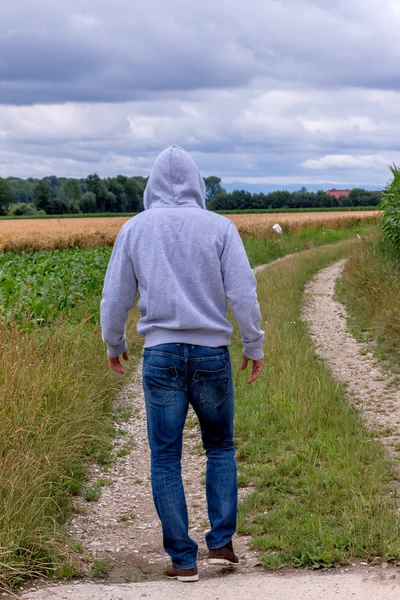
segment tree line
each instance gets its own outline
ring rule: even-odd
[[[0,215],[49,214],[108,213],[130,213],[143,211],[143,196],[148,178],[139,176],[130,177],[123,175],[101,179],[97,174],[91,174],[85,178],[79,179],[51,176],[40,179],[31,178],[25,179],[10,177],[0,179]],[[323,191],[309,192],[306,188],[293,192],[282,190],[265,193],[251,193],[245,190],[235,190],[229,194],[221,185],[221,178],[214,176],[205,178],[207,208],[211,210],[277,209],[284,208],[319,208],[343,206],[376,206],[380,200],[380,193],[357,188],[351,190],[348,195],[336,198]]]

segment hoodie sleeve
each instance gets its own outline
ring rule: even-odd
[[[103,341],[107,344],[107,354],[112,357],[118,356],[127,350],[125,325],[128,317],[129,310],[133,307],[137,288],[137,282],[133,266],[129,240],[129,233],[127,229],[122,228],[116,239],[105,277],[100,306],[100,321]]]
[[[221,258],[221,267],[226,297],[230,300],[230,304],[241,333],[244,348],[243,353],[250,359],[255,360],[263,358],[263,345],[264,333],[260,328],[261,317],[256,290],[256,280],[251,269],[243,243],[235,226],[232,222],[228,229]]]

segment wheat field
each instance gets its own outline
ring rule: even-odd
[[[132,217],[102,217],[98,218],[83,218],[0,220],[0,251],[26,251],[30,252],[42,249],[111,246],[122,225]],[[234,222],[242,236],[253,236],[258,237],[273,236],[272,226],[276,223],[280,224],[285,233],[297,232],[307,227],[338,229],[351,227],[361,222],[375,222],[379,215],[379,211],[355,211],[350,213],[344,212],[253,214],[230,214],[225,216]]]

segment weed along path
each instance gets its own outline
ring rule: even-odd
[[[317,351],[322,358],[326,360],[336,379],[344,384],[352,404],[361,410],[367,424],[377,435],[387,448],[390,454],[396,458],[396,466],[400,473],[400,384],[399,377],[384,371],[379,365],[366,344],[357,341],[347,330],[347,317],[344,305],[335,299],[335,285],[342,272],[345,261],[341,260],[326,268],[322,269],[306,287],[306,299],[303,315],[308,324],[311,335],[315,342]]]

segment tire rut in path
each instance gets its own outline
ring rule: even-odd
[[[349,401],[355,406],[360,409],[369,428],[379,432],[379,440],[384,443],[390,454],[400,458],[400,454],[394,448],[400,444],[400,388],[398,376],[392,375],[382,368],[372,354],[368,344],[357,341],[347,330],[347,315],[344,305],[335,299],[335,285],[343,270],[346,260],[342,260],[321,270],[305,288],[305,301],[302,315],[307,324],[318,354],[326,361],[336,379],[345,385]]]

